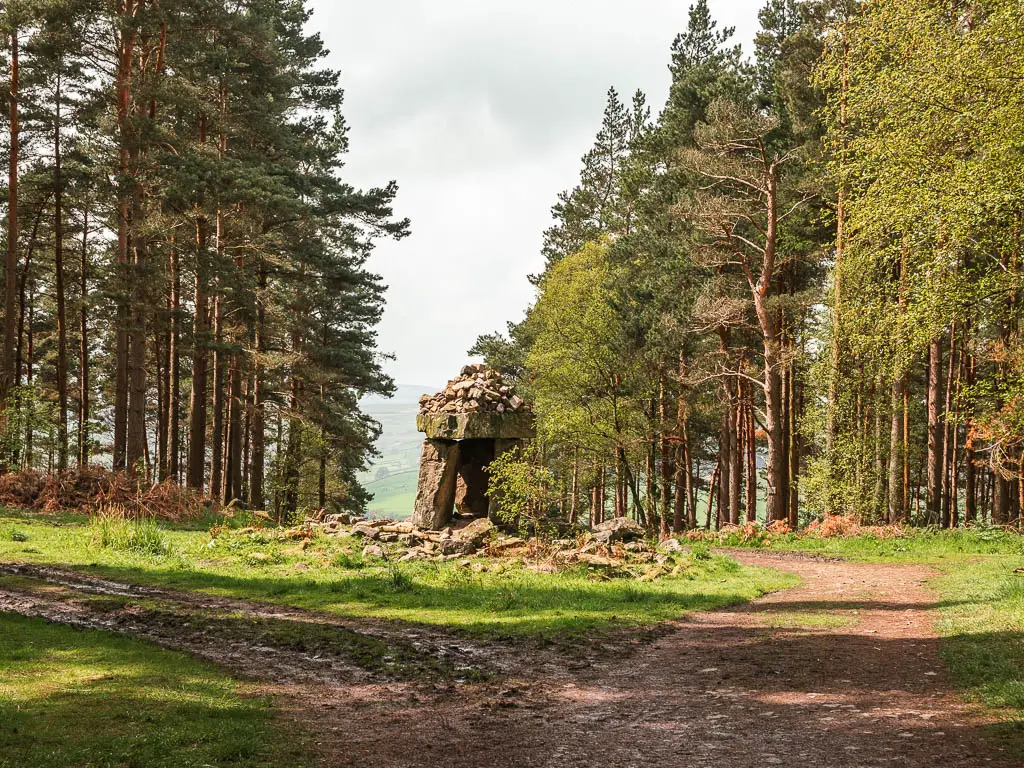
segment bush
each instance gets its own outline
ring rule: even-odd
[[[120,515],[105,512],[94,517],[90,524],[94,545],[102,549],[110,549],[135,554],[168,555],[171,551],[171,546],[166,536],[153,519],[148,518],[138,519],[129,519]]]
[[[411,590],[414,586],[414,582],[411,576],[403,570],[394,564],[389,564],[387,573],[383,579],[384,586],[390,591],[395,592],[403,592]]]
[[[27,542],[29,538],[28,534],[14,528],[5,528],[0,530],[0,539],[4,539],[12,542],[21,543]]]
[[[879,539],[903,538],[906,534],[905,530],[898,525],[872,526],[862,526],[855,517],[848,515],[828,515],[822,520],[816,520],[811,522],[806,531],[807,535],[822,538],[843,537],[845,538],[864,535],[869,535]]]
[[[695,542],[691,548],[690,557],[693,561],[709,561],[713,558],[710,549],[706,543],[700,542]]]
[[[550,510],[556,501],[553,489],[556,485],[550,470],[538,460],[536,449],[533,445],[524,448],[520,446],[501,455],[488,466],[489,480],[488,495],[498,503],[499,515],[503,523],[516,528],[523,534],[533,533],[537,537],[549,536],[553,529],[548,520]]]
[[[12,508],[33,508],[48,512],[66,511],[90,513],[99,508],[122,508],[128,516],[147,517],[176,521],[198,518],[204,509],[198,494],[169,481],[149,486],[123,473],[114,473],[102,468],[90,466],[44,476],[37,472],[28,470],[0,475],[0,506]]]

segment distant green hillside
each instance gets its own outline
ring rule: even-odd
[[[412,513],[417,487],[418,471],[413,469],[367,484],[366,488],[375,496],[369,505],[369,511],[375,517],[384,517],[396,519],[403,519]]]
[[[436,392],[440,387],[425,385],[400,385],[393,399],[368,398],[361,403],[363,410],[381,424],[383,432],[377,443],[377,448],[381,455],[359,479],[374,496],[369,506],[370,513],[379,517],[403,518],[411,514],[416,490],[416,483],[423,436],[417,431],[415,422],[419,407],[418,402],[420,395]]]

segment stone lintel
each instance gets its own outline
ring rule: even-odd
[[[438,414],[426,414],[422,413],[417,416],[417,429],[430,439],[439,440],[504,439],[532,439],[536,434],[533,415],[528,412],[509,412],[505,413],[475,412],[476,413]]]

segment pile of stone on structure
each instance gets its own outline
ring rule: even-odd
[[[489,369],[482,363],[463,367],[461,375],[449,381],[445,389],[434,395],[423,395],[419,400],[421,414],[490,413],[514,413],[526,408],[524,401],[514,393],[512,386],[505,382],[500,373]]]

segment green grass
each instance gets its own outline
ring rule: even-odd
[[[223,673],[188,657],[104,632],[80,631],[0,612],[0,768],[67,768],[74,765],[93,768],[182,768],[208,766],[231,768],[309,765],[293,737],[283,738],[275,730],[269,701],[246,693]]]
[[[971,699],[997,711],[1006,722],[1002,729],[1008,743],[1015,743],[1018,752],[1024,758],[1024,574],[1013,572],[1024,565],[1024,556],[988,556],[945,568],[946,574],[934,582],[945,602],[937,628],[946,640],[943,654],[958,684]]]
[[[165,555],[170,553],[171,549],[168,539],[155,521],[149,519],[131,520],[116,516],[102,515],[93,519],[90,523],[94,545],[102,549],[110,549],[144,555]]]
[[[869,561],[917,562],[935,564],[945,560],[961,561],[965,556],[984,555],[1018,555],[1024,558],[1024,536],[999,529],[977,528],[952,531],[936,529],[913,530],[906,537],[885,539],[868,534],[846,538],[820,538],[804,535],[773,536],[771,549],[805,551],[827,556],[837,556]]]
[[[730,558],[679,558],[680,575],[647,583],[626,577],[614,578],[579,567],[553,574],[533,572],[525,563],[506,564],[479,560],[476,570],[457,563],[416,562],[400,564],[361,557],[361,542],[321,536],[304,548],[273,530],[224,534],[212,540],[208,533],[160,527],[165,546],[161,551],[99,546],[91,526],[75,519],[60,519],[57,526],[44,518],[8,513],[0,518],[0,560],[63,565],[130,582],[206,592],[211,594],[260,600],[349,615],[382,618],[444,626],[469,632],[507,636],[581,634],[597,628],[646,625],[676,618],[689,611],[713,608],[745,601],[795,583],[796,578],[767,569],[743,568]],[[14,541],[6,532],[17,531],[24,540]]]

